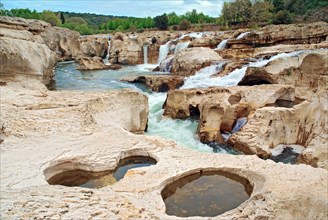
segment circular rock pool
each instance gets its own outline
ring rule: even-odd
[[[248,199],[253,189],[248,180],[235,174],[221,171],[201,171],[184,177],[166,185],[161,194],[165,204],[167,214],[182,217],[200,216],[207,217],[213,217],[235,208]]]

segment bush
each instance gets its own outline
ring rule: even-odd
[[[284,10],[277,12],[277,13],[272,20],[272,23],[275,24],[289,24],[293,23],[293,15],[286,10]]]
[[[181,21],[179,25],[179,30],[188,30],[190,28],[191,24],[188,20],[185,19]]]

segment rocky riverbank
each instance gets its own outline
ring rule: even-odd
[[[157,63],[161,53],[160,46],[170,46],[168,54],[173,57],[173,66],[171,75],[151,76],[135,79],[150,86],[156,91],[169,91],[164,107],[166,116],[183,119],[191,116],[199,119],[198,137],[205,142],[227,143],[249,155],[235,155],[204,153],[183,147],[172,141],[143,135],[147,127],[149,110],[147,96],[135,90],[123,90],[96,92],[70,91],[50,91],[45,87],[53,77],[53,68],[57,61],[86,57],[90,60],[107,57],[108,41],[98,38],[80,39],[77,33],[64,29],[55,28],[44,22],[14,18],[0,17],[0,37],[1,143],[1,217],[5,219],[75,219],[181,219],[165,213],[166,208],[161,193],[165,186],[186,176],[209,171],[224,171],[247,179],[253,189],[249,199],[236,208],[210,219],[326,219],[328,215],[327,204],[328,200],[327,115],[327,79],[328,75],[327,38],[328,32],[327,23],[298,26],[272,26],[245,36],[245,39],[228,41],[226,48],[214,51],[215,45],[228,38],[238,38],[241,31],[209,33],[185,36],[164,32],[139,34],[115,34],[109,44],[109,59],[112,64],[129,64],[144,63],[142,47],[148,45],[148,62]],[[67,171],[89,171],[94,172],[115,170],[121,160],[131,156],[145,156],[157,161],[156,165],[129,170],[123,179],[114,184],[98,189],[49,185],[48,180],[57,174]],[[278,144],[296,144],[304,147],[297,165],[284,164],[262,159],[270,156]],[[276,35],[285,45],[276,45],[281,41],[265,39],[264,35],[274,37],[273,31],[277,32],[277,28],[295,30],[302,27],[302,35]],[[230,80],[238,83],[231,87],[218,87],[225,76],[230,76],[241,67],[245,75]],[[281,52],[292,52],[301,49],[319,49],[274,58],[258,65],[252,65],[248,62],[263,62],[254,58],[268,58]],[[247,123],[237,132],[232,132],[238,118],[247,118]],[[191,88],[196,85],[210,85],[206,82],[217,83],[211,88]],[[216,65],[210,76],[201,68]],[[235,45],[246,45],[243,50],[253,50],[245,55]],[[250,48],[252,39],[256,39],[261,45]],[[225,141],[221,135],[225,132],[232,133]],[[198,82],[197,74],[204,74]],[[204,53],[201,60],[196,57]]]

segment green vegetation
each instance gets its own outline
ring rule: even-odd
[[[83,35],[103,33],[107,33],[117,31],[122,31],[142,32],[147,29],[152,29],[156,28],[162,30],[170,29],[170,31],[183,30],[187,30],[192,27],[196,31],[202,31],[206,24],[219,24],[221,30],[228,30],[232,25],[255,27],[259,27],[266,24],[285,24],[309,20],[319,20],[328,21],[328,0],[227,0],[224,4],[219,18],[214,18],[204,14],[194,9],[182,15],[177,15],[174,11],[168,14],[164,14],[154,17],[139,18],[131,17],[119,16],[101,15],[89,13],[59,12],[46,11],[40,12],[28,9],[14,9],[8,10],[4,9],[3,4],[0,3],[0,15],[7,16],[24,17],[22,18],[44,20],[54,26],[62,26],[79,32]]]
[[[263,24],[287,24],[292,23],[297,20],[302,21],[306,20],[310,18],[313,12],[318,12],[322,11],[321,15],[314,17],[309,20],[327,20],[328,16],[326,12],[328,9],[328,0],[234,0],[224,3],[220,18],[218,20],[221,25],[247,25],[256,23]]]

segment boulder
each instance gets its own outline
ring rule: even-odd
[[[77,68],[77,69],[82,70],[94,70],[109,69],[110,65],[105,65],[102,59],[103,58],[98,57],[94,56],[96,57],[79,57],[75,60],[79,65]]]
[[[145,85],[155,92],[167,92],[167,91],[176,89],[183,85],[184,81],[184,78],[179,76],[165,75],[143,75],[145,76],[141,76],[135,77],[131,79],[122,79],[122,81],[125,81],[133,83],[140,83]]]
[[[86,37],[80,38],[80,53],[84,56],[92,57],[97,56],[103,58],[104,58],[107,56],[109,44],[108,41],[108,39],[103,37],[99,37],[89,36],[91,37]]]
[[[35,79],[41,82],[47,86],[54,75],[54,71],[53,71],[56,61],[56,57],[54,52],[53,52],[44,44],[27,40],[7,38],[8,37],[0,37],[0,61],[1,63],[0,74],[2,78],[8,81],[13,81],[18,80],[17,76],[22,76]],[[29,86],[27,82],[25,86]]]
[[[193,75],[200,69],[210,65],[211,64],[216,61],[218,61],[222,60],[222,57],[218,55],[215,51],[209,48],[198,47],[196,48],[187,48],[178,52],[174,57],[172,73],[175,75],[182,76],[189,76]]]
[[[51,27],[47,28],[40,34],[43,39],[48,47],[57,54],[57,56],[58,60],[62,61],[73,60],[80,52],[80,44],[79,39],[80,35],[78,32],[70,30],[65,28],[55,27]]]

